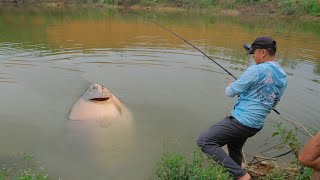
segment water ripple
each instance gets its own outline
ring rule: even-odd
[[[126,62],[112,62],[102,61],[94,62],[90,61],[92,62],[86,62],[84,63],[95,64],[113,64],[120,65],[118,64],[123,65],[135,65],[142,66],[140,65],[149,66],[171,66],[166,64],[160,63],[155,63],[149,62],[151,63],[143,62],[145,63],[141,62],[128,62],[130,61]]]

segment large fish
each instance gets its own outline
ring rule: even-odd
[[[126,164],[132,155],[133,147],[135,147],[135,132],[132,114],[118,98],[106,88],[99,84],[95,83],[90,85],[82,96],[76,101],[71,110],[69,116],[70,121],[66,123],[67,131],[64,141],[66,141],[69,149],[75,149],[76,151],[75,155],[85,159],[100,168],[106,169],[109,166],[115,167],[118,163],[119,169],[124,164]],[[96,120],[101,125],[97,126]],[[99,128],[101,127],[109,127],[107,128]]]
[[[70,120],[89,121],[98,121],[101,126],[106,127],[110,126],[113,122],[120,121],[125,118],[129,118],[129,112],[127,108],[120,101],[117,97],[106,88],[98,83],[91,84],[79,100],[75,103],[70,112],[69,117]]]

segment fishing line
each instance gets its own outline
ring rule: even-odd
[[[161,25],[155,22],[151,22],[166,30],[170,32],[185,42],[200,52],[205,56],[211,60],[224,70],[226,72],[236,80],[238,79],[231,73],[221,65],[214,60],[210,57],[207,55],[202,51],[192,44],[177,34]]]
[[[174,32],[159,24],[155,22],[151,22],[162,28],[168,31],[176,36],[191,46],[197,50],[212,61],[220,67],[231,76],[236,80],[238,79],[234,76],[234,75],[221,65],[206,54],[195,46],[189,42],[185,39],[180,36]],[[280,114],[277,110],[273,109],[276,113],[280,115]]]
[[[236,80],[238,79],[234,76],[234,75],[221,65],[206,54],[195,46],[189,42],[188,41],[177,34],[169,29],[155,22],[151,22],[154,24],[171,33],[185,42],[197,50],[212,61],[220,67],[231,76]],[[272,110],[277,113],[280,117],[288,122],[294,123],[293,124],[297,129],[296,124],[303,128],[308,134],[307,134],[308,136],[312,137],[311,133],[301,124],[295,121],[291,120],[288,119],[281,115],[280,112],[273,108]],[[306,135],[305,133],[302,134],[304,134]]]

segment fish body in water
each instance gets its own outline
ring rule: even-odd
[[[127,118],[129,113],[126,107],[120,101],[117,97],[106,88],[98,83],[95,83],[90,85],[83,95],[77,101],[73,106],[70,112],[69,117],[70,120],[85,121],[97,121],[102,126],[107,126],[111,125],[114,121],[118,121],[124,118]]]

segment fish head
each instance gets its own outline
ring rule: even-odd
[[[83,96],[86,100],[96,102],[105,102],[111,99],[112,95],[112,94],[108,89],[101,85],[97,83],[93,83],[95,84],[91,84],[84,94]]]

